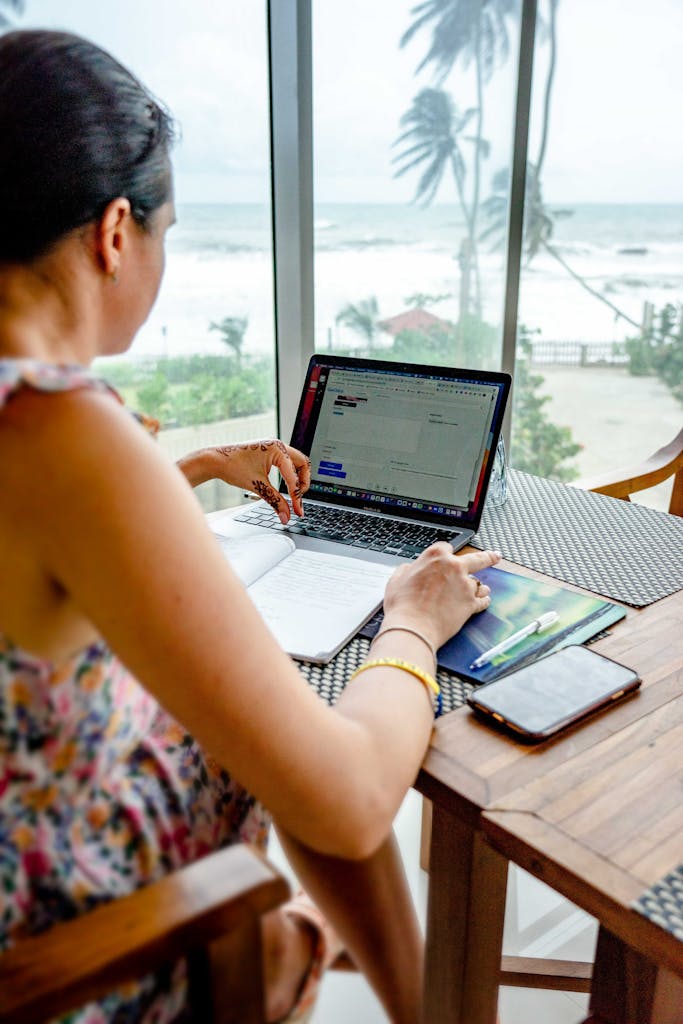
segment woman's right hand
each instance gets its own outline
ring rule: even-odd
[[[393,623],[413,626],[423,632],[433,643],[436,650],[459,630],[471,615],[483,611],[490,604],[490,589],[472,576],[478,571],[496,564],[502,556],[499,552],[489,551],[456,554],[448,543],[438,542],[426,549],[415,561],[398,568],[389,581],[384,598],[384,623],[386,627]]]

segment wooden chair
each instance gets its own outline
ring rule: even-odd
[[[640,464],[576,482],[574,486],[598,492],[620,499],[629,501],[632,494],[656,485],[674,475],[669,513],[683,517],[683,428],[669,444],[661,448]]]
[[[0,958],[0,1023],[5,1024],[37,1024],[102,996],[116,987],[187,957],[190,1012],[186,1020],[202,1024],[264,1024],[261,960],[260,916],[288,898],[290,890],[287,881],[259,854],[245,845],[236,845],[213,854],[131,894],[18,943]]]

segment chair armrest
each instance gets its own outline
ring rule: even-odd
[[[670,476],[683,471],[683,429],[673,440],[639,464],[619,469],[592,477],[574,481],[572,485],[583,489],[595,491],[617,498],[628,500],[630,494],[659,484]]]
[[[124,982],[140,978],[270,910],[288,898],[290,884],[260,854],[245,845],[235,845],[208,856],[122,898],[113,901],[29,939],[23,940],[5,954],[0,954],[0,1022],[30,1024],[50,1018],[99,997]]]

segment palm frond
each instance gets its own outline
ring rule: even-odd
[[[9,15],[22,15],[25,10],[25,0],[0,0],[0,28],[4,28],[12,24],[14,19]],[[10,13],[5,14],[2,8],[7,8]]]
[[[465,163],[460,149],[459,136],[478,111],[472,107],[459,111],[451,97],[441,89],[425,88],[414,97],[412,105],[401,117],[400,123],[404,130],[393,144],[401,149],[391,160],[397,168],[394,176],[399,177],[418,167],[423,166],[422,174],[417,184],[414,201],[420,201],[427,205],[435,198],[447,167],[451,167],[460,192],[466,171]]]
[[[497,64],[504,61],[509,53],[509,36],[507,26],[507,18],[516,14],[516,0],[426,0],[411,10],[416,18],[400,39],[400,46],[404,47],[423,29],[431,28],[431,40],[426,54],[418,66],[418,73],[430,64],[434,66],[435,81],[441,85],[459,59],[467,67],[473,59],[481,60],[481,65],[486,81],[490,78]]]
[[[435,197],[442,180],[446,163],[445,160],[435,160],[424,172],[418,184],[415,197],[416,201],[422,201],[425,206],[430,204]]]
[[[409,171],[417,167],[428,159],[432,158],[431,152],[423,149],[421,154],[397,167],[395,174],[396,177],[400,177]],[[398,163],[403,157],[403,155],[395,157],[392,161],[392,163]]]

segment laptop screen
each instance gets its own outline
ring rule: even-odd
[[[447,524],[478,526],[510,384],[508,374],[319,355],[310,361],[291,442],[311,458],[312,484],[306,497]]]

